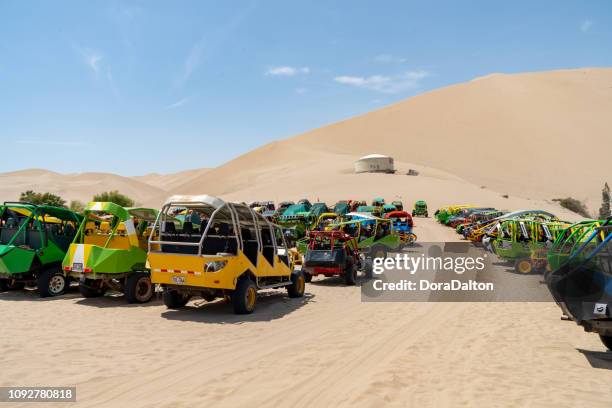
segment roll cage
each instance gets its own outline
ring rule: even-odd
[[[211,196],[174,196],[169,199],[162,208],[153,226],[149,240],[149,252],[157,252],[153,247],[159,245],[161,252],[181,253],[206,257],[237,255],[238,251],[243,252],[257,266],[257,257],[260,253],[272,263],[273,254],[287,256],[287,247],[284,235],[281,227],[270,222],[264,217],[245,204],[230,203]],[[185,224],[180,232],[171,219],[170,209],[180,207],[200,212],[203,216],[199,231]],[[155,231],[159,231],[159,239],[155,240]],[[219,243],[226,246],[221,249]]]

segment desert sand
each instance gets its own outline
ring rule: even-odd
[[[263,294],[253,315],[236,317],[222,300],[212,303],[192,301],[186,310],[168,311],[159,300],[143,306],[127,305],[121,297],[81,299],[75,291],[61,298],[40,299],[33,292],[0,293],[0,308],[3,324],[0,385],[77,385],[78,406],[182,407],[205,406],[361,406],[468,406],[609,407],[612,396],[612,360],[595,335],[584,333],[574,323],[560,320],[560,311],[554,303],[362,303],[359,287],[346,287],[337,279],[314,279],[303,299],[289,299],[282,290]],[[417,219],[417,234],[426,241],[456,240],[455,234],[431,220]]]
[[[126,305],[121,297],[82,299],[75,290],[61,298],[39,299],[34,292],[0,293],[3,351],[0,355],[0,385],[77,385],[78,406],[182,407],[205,406],[444,406],[492,406],[609,407],[612,400],[612,360],[595,335],[585,333],[573,323],[560,320],[560,309],[553,303],[362,303],[359,287],[347,287],[330,278],[309,283],[305,299],[288,299],[282,291],[263,295],[253,316],[235,316],[224,302],[192,302],[186,311],[168,311],[159,300],[143,306]],[[86,201],[96,192],[118,188],[144,205],[159,206],[168,195],[206,193],[232,200],[295,200],[305,197],[332,203],[340,199],[401,198],[406,205],[423,198],[433,208],[454,203],[469,203],[511,210],[541,207],[571,221],[580,217],[559,207],[551,198],[570,196],[587,201],[591,210],[598,209],[602,185],[612,173],[612,161],[594,159],[598,152],[610,150],[612,121],[612,69],[582,69],[511,75],[497,74],[430,92],[366,114],[264,146],[216,168],[133,177],[104,174],[61,174],[37,170],[0,174],[0,198],[13,199],[26,189],[59,193],[65,198]],[[389,154],[396,158],[397,174],[352,174],[354,159],[369,153]],[[453,241],[458,235],[428,219],[417,219],[416,233],[421,241]],[[405,176],[408,169],[418,169],[420,176]]]

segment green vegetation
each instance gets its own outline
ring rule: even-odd
[[[612,215],[611,208],[611,195],[610,188],[607,182],[606,182],[604,187],[602,191],[602,205],[599,210],[599,219],[604,220]]]
[[[123,207],[130,207],[134,206],[134,200],[125,195],[120,193],[116,190],[110,191],[101,193],[94,196],[92,201],[97,202],[111,202]]]
[[[21,193],[19,200],[21,202],[29,203],[37,205],[47,205],[59,207],[66,207],[66,201],[59,196],[48,192],[42,193],[38,193],[31,190],[26,191]]]
[[[553,201],[557,201],[562,207],[585,217],[586,218],[590,218],[592,217],[584,203],[579,200],[575,199],[571,197],[560,199],[553,199]]]

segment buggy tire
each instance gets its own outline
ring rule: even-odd
[[[383,259],[387,257],[387,249],[382,245],[374,245],[371,249],[371,258],[383,258]]]
[[[175,290],[167,288],[164,288],[163,293],[163,301],[165,305],[168,309],[179,309],[183,307],[187,304],[191,296],[182,294]]]
[[[612,351],[612,335],[604,335],[600,334],[599,336],[601,341],[609,351]]]
[[[363,261],[364,274],[366,279],[372,279],[373,277],[373,260],[371,259],[367,259]]]
[[[0,279],[0,293],[3,292],[9,291],[9,280],[7,279]]]
[[[97,289],[92,287],[88,284],[87,285],[87,280],[84,282],[79,282],[79,291],[81,295],[85,298],[93,298],[103,296],[105,292],[101,284],[99,289]],[[88,281],[92,281],[94,280],[90,280]]]
[[[528,258],[518,258],[514,263],[514,268],[517,273],[524,274],[528,274],[532,273],[534,269],[531,260]]]
[[[231,297],[233,308],[235,314],[249,314],[254,311],[256,302],[257,292],[254,282],[247,278],[242,278],[237,282],[236,288]]]
[[[68,286],[66,277],[60,268],[50,268],[42,271],[37,279],[37,284],[39,295],[41,298],[57,296],[64,294]]]
[[[310,283],[312,280],[313,276],[309,273],[303,273],[304,275],[305,281],[306,283]]]
[[[154,286],[151,281],[149,273],[144,272],[134,272],[126,278],[124,286],[124,294],[128,303],[132,304],[135,303],[145,303],[150,301],[153,296],[154,290]]]
[[[303,297],[305,291],[305,287],[306,279],[304,273],[301,271],[294,271],[291,276],[292,284],[287,287],[288,296],[291,298],[296,298]]]
[[[345,284],[349,286],[353,286],[356,284],[357,278],[357,269],[353,261],[352,260],[347,262],[344,273]]]

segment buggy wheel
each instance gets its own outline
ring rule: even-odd
[[[609,351],[612,351],[612,335],[602,335],[600,334],[599,336],[601,341],[606,347]]]
[[[187,294],[182,294],[175,290],[167,288],[164,288],[163,293],[163,301],[166,307],[170,309],[178,309],[183,307],[187,304],[191,297]]]
[[[0,292],[5,292],[9,290],[9,280],[7,279],[0,279]]]
[[[79,291],[81,295],[85,298],[90,298],[99,297],[104,295],[105,291],[101,280],[96,280],[88,279],[83,282],[79,282]]]
[[[516,272],[523,274],[528,274],[532,272],[533,270],[533,266],[531,260],[527,258],[520,258],[515,261],[514,268]]]
[[[51,268],[43,271],[39,276],[37,280],[37,285],[40,297],[51,297],[60,295],[64,293],[67,287],[67,281],[62,271],[58,268]]]
[[[355,265],[352,261],[348,261],[346,266],[345,269],[344,273],[345,283],[347,285],[352,286],[356,284],[357,276],[357,270]]]
[[[305,290],[305,284],[306,282],[304,274],[302,271],[294,271],[291,277],[292,284],[287,287],[288,294],[290,298],[294,298],[303,297]]]
[[[257,292],[255,284],[249,278],[243,278],[239,280],[235,290],[231,297],[234,311],[237,314],[249,314],[254,311],[257,297]]]
[[[364,272],[366,279],[372,279],[373,275],[373,263],[372,259],[365,259],[363,263],[364,271]]]
[[[306,283],[310,283],[311,282],[313,277],[310,273],[306,272],[307,273],[303,273],[305,280]]]
[[[371,252],[372,258],[386,258],[387,256],[387,251],[385,247],[381,245],[376,245],[372,247]]]
[[[134,272],[128,276],[125,282],[124,293],[128,303],[145,303],[151,300],[154,290],[149,274],[144,272]]]

